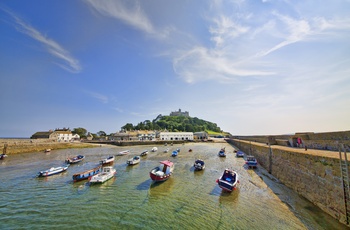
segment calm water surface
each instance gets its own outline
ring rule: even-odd
[[[166,146],[158,146],[158,151],[142,158],[140,164],[128,167],[125,161],[147,149],[150,151],[153,146],[140,146],[124,147],[106,146],[88,149],[55,150],[50,153],[30,153],[11,156],[0,162],[0,229],[117,229],[346,229],[345,225],[339,223],[306,200],[296,194],[273,178],[263,169],[249,170],[244,167],[244,159],[235,157],[233,153],[234,148],[228,144],[216,143],[189,143],[191,144],[168,146],[171,150],[167,153],[162,153]],[[127,149],[131,151],[129,155],[117,156],[114,165],[117,171],[117,177],[100,185],[90,185],[85,181],[72,183],[72,174],[95,167],[101,159]],[[162,183],[152,183],[149,174],[150,170],[167,158],[175,163],[175,171],[170,179]],[[237,189],[232,193],[222,192],[215,182],[221,175],[225,168],[232,168],[238,172],[240,181]],[[67,172],[45,178],[37,178],[36,174],[51,167],[62,166],[66,157],[79,154],[87,156],[84,161],[76,165],[71,165]],[[194,160],[199,157],[206,161],[206,170],[196,172],[193,169]],[[217,153],[224,145],[228,153],[227,158],[219,158]],[[171,158],[171,152],[177,148],[182,149],[177,158]],[[191,147],[194,152],[187,152]]]

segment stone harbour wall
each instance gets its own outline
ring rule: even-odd
[[[270,173],[288,187],[292,189],[329,214],[341,222],[346,224],[345,208],[340,168],[340,163],[338,158],[327,157],[307,154],[306,152],[294,151],[292,147],[288,150],[281,148],[276,148],[252,142],[246,142],[236,139],[232,139],[227,141],[248,154],[255,156],[260,166],[264,167]]]

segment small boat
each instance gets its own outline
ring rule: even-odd
[[[0,155],[0,160],[1,160],[8,156],[9,155],[7,155],[3,153],[1,154]]]
[[[190,149],[189,148],[189,152],[192,152],[194,150]]]
[[[175,157],[179,154],[178,153],[177,151],[173,151],[171,156],[174,157]]]
[[[56,167],[52,167],[49,169],[44,171],[40,171],[38,174],[38,177],[45,177],[53,175],[64,172],[65,171],[68,169],[69,165],[65,165],[65,166]]]
[[[78,155],[74,157],[67,158],[65,162],[68,164],[75,164],[81,162],[83,159],[84,161],[85,156],[81,155]]]
[[[113,164],[115,159],[115,157],[114,156],[110,156],[106,158],[100,161],[100,162],[102,165],[103,166],[110,165],[108,164]]]
[[[258,163],[255,157],[250,155],[249,156],[248,155],[246,159],[246,163],[248,167],[249,168],[256,168]]]
[[[157,147],[153,147],[151,151],[154,152],[155,152],[159,149]]]
[[[75,182],[87,179],[101,172],[102,166],[100,165],[96,167],[95,168],[78,173],[74,174],[72,177],[74,182]]]
[[[167,153],[169,150],[169,148],[166,148],[164,151],[164,153]]]
[[[232,192],[236,187],[237,183],[239,183],[238,178],[238,174],[234,171],[229,169],[225,169],[224,173],[223,174],[216,182],[218,183],[219,187],[225,191]]]
[[[179,152],[180,152],[180,148],[177,148],[176,151]]]
[[[103,167],[101,172],[91,177],[89,181],[91,184],[98,183],[103,183],[108,180],[114,177],[116,173],[116,169],[115,169],[111,166],[106,166],[108,167]]]
[[[130,153],[130,150],[126,150],[122,151],[115,155],[117,156],[126,155]]]
[[[244,157],[244,152],[240,150],[236,151],[236,157]]]
[[[174,163],[168,160],[164,160],[166,161],[161,161],[159,166],[156,167],[150,171],[150,177],[153,181],[158,182],[164,181],[168,179],[172,174],[174,169]]]
[[[195,159],[194,166],[193,164],[195,170],[198,171],[205,169],[205,164],[203,160],[199,159],[197,159],[196,161]]]
[[[51,149],[45,149],[44,153],[45,152],[46,153],[51,152]]]
[[[218,154],[220,157],[226,157],[225,148],[224,148],[220,149],[220,150]]]
[[[126,163],[129,165],[135,165],[139,163],[140,161],[140,157],[139,156],[135,156],[135,157],[128,159]]]
[[[140,156],[144,156],[148,155],[148,150],[143,151],[140,155]]]

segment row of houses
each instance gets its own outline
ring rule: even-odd
[[[78,140],[80,140],[80,136],[78,134],[74,134],[68,129],[64,128],[62,129],[57,129],[53,130],[36,132],[36,133],[31,136],[31,139],[48,139],[53,141],[62,142],[68,142]]]

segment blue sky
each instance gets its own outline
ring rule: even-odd
[[[191,116],[214,122],[225,131],[239,135],[262,134],[280,134],[309,131],[320,132],[350,130],[350,1],[258,0],[179,0],[175,1],[153,0],[146,1],[40,0],[25,1],[19,0],[0,0],[0,122],[0,137],[30,137],[34,132],[66,127],[73,128],[82,127],[93,133],[103,130],[108,134],[117,131],[127,123],[136,124],[141,121],[154,119],[158,114],[168,115],[180,108]]]

